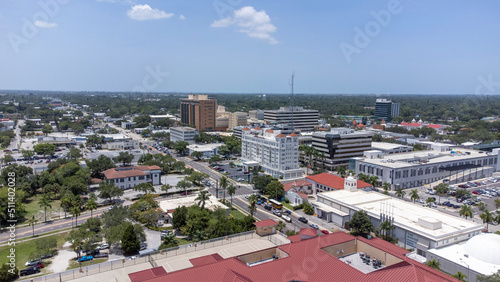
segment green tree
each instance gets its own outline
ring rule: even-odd
[[[222,177],[221,178],[219,184],[219,188],[223,190],[224,191],[223,198],[224,204],[226,200],[225,201],[226,190],[228,186],[228,181],[226,177],[224,176]]]
[[[117,162],[122,163],[124,167],[125,166],[130,165],[130,164],[134,158],[134,155],[128,152],[120,152],[118,156],[114,158],[114,161]]]
[[[143,193],[147,194],[151,193],[155,191],[154,186],[149,182],[145,182],[134,186],[133,189],[135,191],[143,192]]]
[[[221,161],[222,161],[222,157],[221,159],[220,155],[219,155],[215,154],[217,155],[212,155],[209,160],[209,163],[212,164],[216,164]]]
[[[461,281],[464,281],[465,282],[467,278],[467,276],[461,272],[459,271],[458,270],[457,274],[450,275],[455,278],[456,278]]]
[[[391,222],[387,220],[385,221],[384,221],[380,224],[379,228],[382,232],[384,240],[388,241],[389,235],[389,231],[396,228],[391,224]]]
[[[169,248],[175,247],[178,246],[178,240],[176,240],[176,236],[173,232],[168,234],[163,238],[162,246],[161,244],[160,249]]]
[[[179,142],[175,142],[173,149],[177,151],[177,153],[181,154],[185,154],[188,149],[187,150],[187,145],[188,147],[189,143],[185,141],[177,141]]]
[[[441,183],[435,187],[436,192],[439,197],[439,203],[441,203],[440,201],[440,197],[447,194],[449,190],[448,184],[444,183]]]
[[[250,195],[249,200],[250,206],[249,204],[248,209],[252,217],[253,217],[253,215],[257,209],[257,202],[258,200],[256,195],[255,194],[251,194],[253,195]]]
[[[280,199],[284,197],[285,193],[284,189],[283,188],[283,184],[278,181],[278,180],[275,179],[269,183],[266,187],[265,192],[266,195],[270,195],[274,198],[279,201]]]
[[[32,235],[34,238],[35,234],[34,231],[34,227],[37,222],[37,221],[33,215],[31,219],[28,219],[28,224],[32,226]]]
[[[350,229],[362,236],[365,237],[371,232],[374,231],[374,227],[366,211],[360,210],[361,211],[356,211],[349,222],[349,225]]]
[[[313,215],[314,213],[314,207],[310,204],[307,202],[306,201],[303,205],[303,209],[304,213],[308,214],[309,215]]]
[[[400,198],[404,198],[404,197],[406,194],[406,192],[401,188],[397,188],[396,191],[395,195]]]
[[[13,267],[15,268],[11,270],[11,268],[9,264],[8,263],[4,263],[0,268],[0,281],[12,281],[16,280],[19,276],[19,271],[17,267]]]
[[[38,144],[33,147],[34,151],[35,152],[44,156],[44,157],[47,155],[52,155],[56,152],[55,151],[56,146],[53,144],[43,143],[39,144]]]
[[[186,224],[188,209],[186,206],[183,206],[176,208],[174,212],[172,214],[172,224],[175,229],[180,229],[180,228],[185,226]]]
[[[386,182],[385,181],[382,185],[382,188],[385,190],[383,191],[388,191],[390,188],[390,183]]]
[[[196,201],[198,201],[197,205],[201,207],[201,209],[204,209],[206,201],[209,200],[209,195],[208,197],[207,191],[201,191],[195,200]]]
[[[21,155],[22,153],[23,158],[31,159],[34,155],[34,151],[30,150],[21,150]]]
[[[50,134],[53,130],[51,125],[49,124],[45,124],[42,129],[42,132],[46,135]]]
[[[261,176],[254,176],[252,180],[252,182],[254,185],[255,189],[264,194],[267,186],[270,183],[275,179],[269,175],[263,175]]]
[[[87,145],[90,146],[99,146],[105,143],[105,138],[106,137],[95,134],[94,135],[88,136],[86,142]]]
[[[370,176],[368,180],[368,183],[375,187],[378,186],[379,180],[380,179],[376,176]]]
[[[488,209],[487,203],[486,205],[484,202],[479,202],[477,206],[478,206],[478,210],[481,212],[483,212]]]
[[[485,209],[481,215],[480,213],[480,217],[483,222],[487,224],[487,230],[489,230],[489,223],[490,223],[494,220],[494,216],[493,215],[490,211],[486,209],[486,211]]]
[[[410,198],[413,203],[415,203],[415,201],[420,199],[420,197],[418,193],[418,190],[416,189],[414,189],[410,191]]]
[[[284,221],[280,220],[279,219],[278,225],[277,223],[276,230],[277,230],[281,232],[285,227],[286,229],[286,223]]]
[[[93,210],[97,209],[97,204],[95,200],[93,199],[89,199],[86,204],[86,209],[89,209],[91,212],[91,219],[93,216]]]
[[[203,152],[195,151],[190,155],[195,158],[197,158],[195,159],[199,161],[203,156]]]
[[[499,282],[500,280],[500,270],[495,273],[490,275],[486,275],[480,274],[476,276],[477,281],[480,282]]]
[[[160,189],[162,189],[160,190],[166,193],[168,193],[168,189],[169,190],[173,188],[170,184],[166,184],[162,185]]]
[[[121,248],[124,253],[129,254],[135,253],[139,251],[140,247],[140,243],[139,239],[136,234],[136,233],[132,224],[130,224],[125,230],[123,234]]]
[[[236,192],[237,187],[232,183],[228,186],[227,191],[231,198],[231,207],[233,204],[233,196]]]
[[[345,166],[340,165],[340,166],[337,167],[337,173],[339,173],[341,177],[344,177],[346,173],[346,169]]]
[[[459,215],[465,217],[465,219],[470,218],[468,217],[472,218],[474,213],[473,208],[468,205],[464,205],[466,204],[462,205],[459,211]]]
[[[437,270],[440,270],[440,263],[434,259],[432,260],[428,260],[426,263],[426,265]]]
[[[455,193],[455,195],[456,199],[460,198],[464,196],[472,194],[471,193],[471,192],[465,189],[457,189]]]
[[[67,156],[69,159],[76,160],[82,157],[82,153],[81,152],[78,148],[74,147],[71,147],[68,152]]]
[[[123,190],[118,187],[111,181],[104,180],[99,184],[99,188],[98,189],[99,193],[98,197],[103,199],[107,199],[112,202],[112,198],[122,196],[123,194]]]
[[[221,156],[222,155],[226,157],[228,157],[231,153],[228,147],[224,145],[221,145],[218,149],[218,150]]]
[[[184,189],[185,190],[185,194],[186,196],[188,195],[187,190],[189,188],[192,186],[192,182],[188,180],[184,179],[180,181],[179,181],[176,186],[181,189]]]
[[[495,207],[497,210],[500,209],[500,199],[496,199],[494,200],[495,206]]]
[[[48,195],[44,195],[39,201],[38,203],[40,207],[44,209],[44,222],[47,222],[47,208],[52,208],[51,201],[47,196]]]

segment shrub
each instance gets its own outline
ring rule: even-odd
[[[298,210],[303,208],[303,204],[299,204],[301,205],[293,206],[293,210]]]

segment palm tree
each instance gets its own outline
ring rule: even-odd
[[[70,209],[71,213],[75,216],[75,227],[77,227],[77,217],[81,214],[81,210],[79,206],[76,205],[70,208],[72,209]]]
[[[388,191],[390,188],[390,183],[386,182],[385,181],[382,185],[382,188],[386,191]]]
[[[377,176],[370,176],[368,180],[368,183],[375,187],[376,186],[378,185],[379,179]]]
[[[449,184],[441,183],[435,187],[436,193],[438,194],[439,198],[439,204],[440,202],[440,197],[443,195],[447,194],[448,190],[449,190],[448,185]]]
[[[426,265],[437,270],[440,270],[440,263],[434,259],[432,260],[430,260],[426,262]]]
[[[96,209],[97,209],[97,204],[95,200],[91,198],[87,201],[86,206],[86,208],[90,210],[91,212],[91,217],[93,217],[93,210]]]
[[[192,236],[193,240],[198,242],[201,241],[208,239],[208,234],[203,230],[195,230]]]
[[[319,155],[319,157],[322,163],[322,168],[324,171],[325,167],[325,164],[326,156],[324,152],[320,152]]]
[[[418,192],[418,190],[416,189],[414,189],[410,191],[410,198],[413,202],[414,204],[415,202],[415,201],[420,199]]]
[[[337,173],[339,173],[343,178],[346,172],[346,170],[345,166],[341,166],[343,165],[337,167]]]
[[[379,227],[380,230],[383,231],[384,236],[384,240],[386,240],[387,242],[388,236],[388,231],[393,229],[396,227],[392,226],[391,222],[386,220],[381,223]]]
[[[41,208],[44,208],[45,216],[44,222],[46,222],[46,212],[47,208],[52,208],[51,203],[51,202],[47,196],[45,194],[39,201],[38,203]]]
[[[196,201],[198,201],[198,205],[201,206],[201,209],[204,209],[206,201],[209,200],[209,195],[208,197],[207,191],[201,191],[195,200]]]
[[[396,193],[395,193],[397,197],[404,198],[404,197],[406,194],[406,193],[402,188],[398,188],[397,190],[396,188]]]
[[[453,277],[465,282],[467,277],[466,275],[459,271],[458,270],[457,274],[451,275]]]
[[[224,194],[223,199],[224,197],[224,204],[225,202],[225,192],[228,185],[227,179],[224,175],[220,180],[220,185],[219,183],[220,188],[224,190]]]
[[[231,196],[231,207],[233,204],[233,195],[235,194],[236,190],[237,187],[232,183],[231,183],[227,189],[228,194]]]
[[[33,215],[32,218],[28,220],[28,222],[32,227],[33,237],[35,236],[34,231],[34,225],[35,225],[37,221]]]
[[[482,219],[483,223],[486,223],[487,225],[487,231],[489,227],[489,223],[490,223],[494,220],[494,216],[493,215],[490,211],[486,209],[481,215],[480,213],[480,218]]]
[[[464,216],[465,218],[466,219],[470,217],[471,219],[473,216],[474,212],[472,208],[468,205],[465,205],[464,203],[460,209],[459,214],[460,216]]]
[[[253,195],[250,195],[249,200],[250,206],[249,204],[248,209],[252,217],[253,217],[254,212],[257,210],[257,196],[255,194],[251,194]]]
[[[276,230],[280,231],[284,229],[286,227],[286,223],[281,220],[280,219],[276,227]]]

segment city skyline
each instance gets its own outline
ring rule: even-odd
[[[29,3],[9,0],[0,3],[0,32],[4,35],[0,43],[0,58],[3,66],[0,70],[0,88],[10,90],[145,92],[220,93],[290,93],[290,75],[295,72],[296,76],[294,92],[298,93],[333,94],[500,94],[500,72],[498,65],[500,39],[495,35],[499,20],[496,16],[500,4],[487,0],[480,5],[466,1],[444,2],[418,1],[360,1],[353,3],[310,3],[291,1],[284,5],[280,2],[215,0],[207,2],[199,1],[174,1],[96,0],[82,2],[57,0],[49,0]]]

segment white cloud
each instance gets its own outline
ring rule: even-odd
[[[232,25],[236,25],[240,28],[238,31],[246,34],[251,37],[266,40],[271,44],[276,44],[279,42],[270,35],[276,31],[276,27],[271,23],[271,19],[264,10],[257,12],[252,6],[247,6],[235,11],[234,10],[234,15],[220,20],[214,21],[211,25],[211,27],[218,28],[227,27]]]
[[[179,17],[180,20],[185,20],[185,16],[181,14]]]
[[[144,4],[146,5],[136,5],[132,7],[128,12],[127,10],[127,14],[131,19],[140,21],[147,20],[154,20],[168,18],[169,18],[175,15],[172,13],[167,13],[158,9],[154,9],[149,6],[150,5]]]
[[[52,28],[57,27],[57,24],[55,23],[49,23],[44,21],[38,20],[36,21],[35,21],[34,25],[40,28]]]

